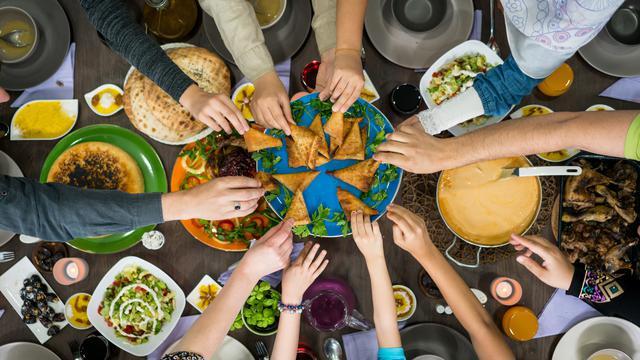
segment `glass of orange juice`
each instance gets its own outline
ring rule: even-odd
[[[572,69],[567,63],[563,63],[551,74],[540,83],[537,86],[540,91],[544,94],[548,96],[554,97],[559,96],[567,92],[571,86],[573,82],[574,78],[574,74]]]
[[[533,339],[538,329],[538,320],[533,311],[526,307],[522,306],[515,306],[508,309],[503,316],[502,321],[503,330],[507,336],[514,340],[521,341],[527,341]]]

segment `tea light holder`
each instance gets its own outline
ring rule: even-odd
[[[62,285],[71,285],[79,282],[83,280],[88,276],[89,270],[88,263],[84,259],[78,258],[63,258],[55,263],[53,270],[53,274],[56,281]]]
[[[500,303],[506,306],[511,306],[517,304],[520,300],[522,296],[522,288],[521,284],[517,281],[511,278],[505,277],[498,277],[492,281],[490,288],[491,288],[491,294],[494,299]]]

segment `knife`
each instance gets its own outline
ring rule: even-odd
[[[579,176],[582,172],[582,168],[579,166],[542,166],[538,167],[532,167],[510,168],[502,168],[499,179],[507,178],[514,176],[518,177],[539,176]]]

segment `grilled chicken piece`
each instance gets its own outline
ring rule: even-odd
[[[603,185],[595,185],[595,191],[599,194],[605,197],[606,202],[628,223],[633,223],[635,220],[637,215],[634,208],[623,208],[621,202],[616,198],[616,194]]]
[[[607,206],[600,205],[589,209],[577,214],[573,214],[567,213],[563,214],[562,218],[562,222],[592,221],[599,222],[604,222],[612,218],[615,213],[613,209]]]
[[[611,183],[611,179],[589,168],[583,168],[582,175],[571,177],[566,181],[564,198],[566,202],[572,203],[577,202],[594,202],[596,195],[588,190],[589,188],[598,185]]]
[[[628,256],[628,250],[637,245],[638,240],[624,244],[622,243],[612,247],[608,250],[604,258],[604,262],[605,268],[608,273],[613,273],[617,272],[621,270],[629,270],[633,271],[632,264]]]

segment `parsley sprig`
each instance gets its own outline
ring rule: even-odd
[[[312,216],[310,225],[300,225],[293,228],[292,230],[294,234],[300,237],[307,237],[312,235],[317,236],[326,236],[328,233],[326,227],[325,220],[328,220],[331,210],[322,204],[321,203]]]
[[[275,165],[281,161],[281,157],[276,155],[272,152],[265,149],[252,153],[252,159],[257,162],[262,160],[262,166],[265,172],[269,173],[273,173],[275,169]]]
[[[334,223],[341,228],[341,231],[343,236],[347,236],[351,231],[350,222],[346,219],[346,215],[342,212],[334,212],[333,217],[328,220]]]

